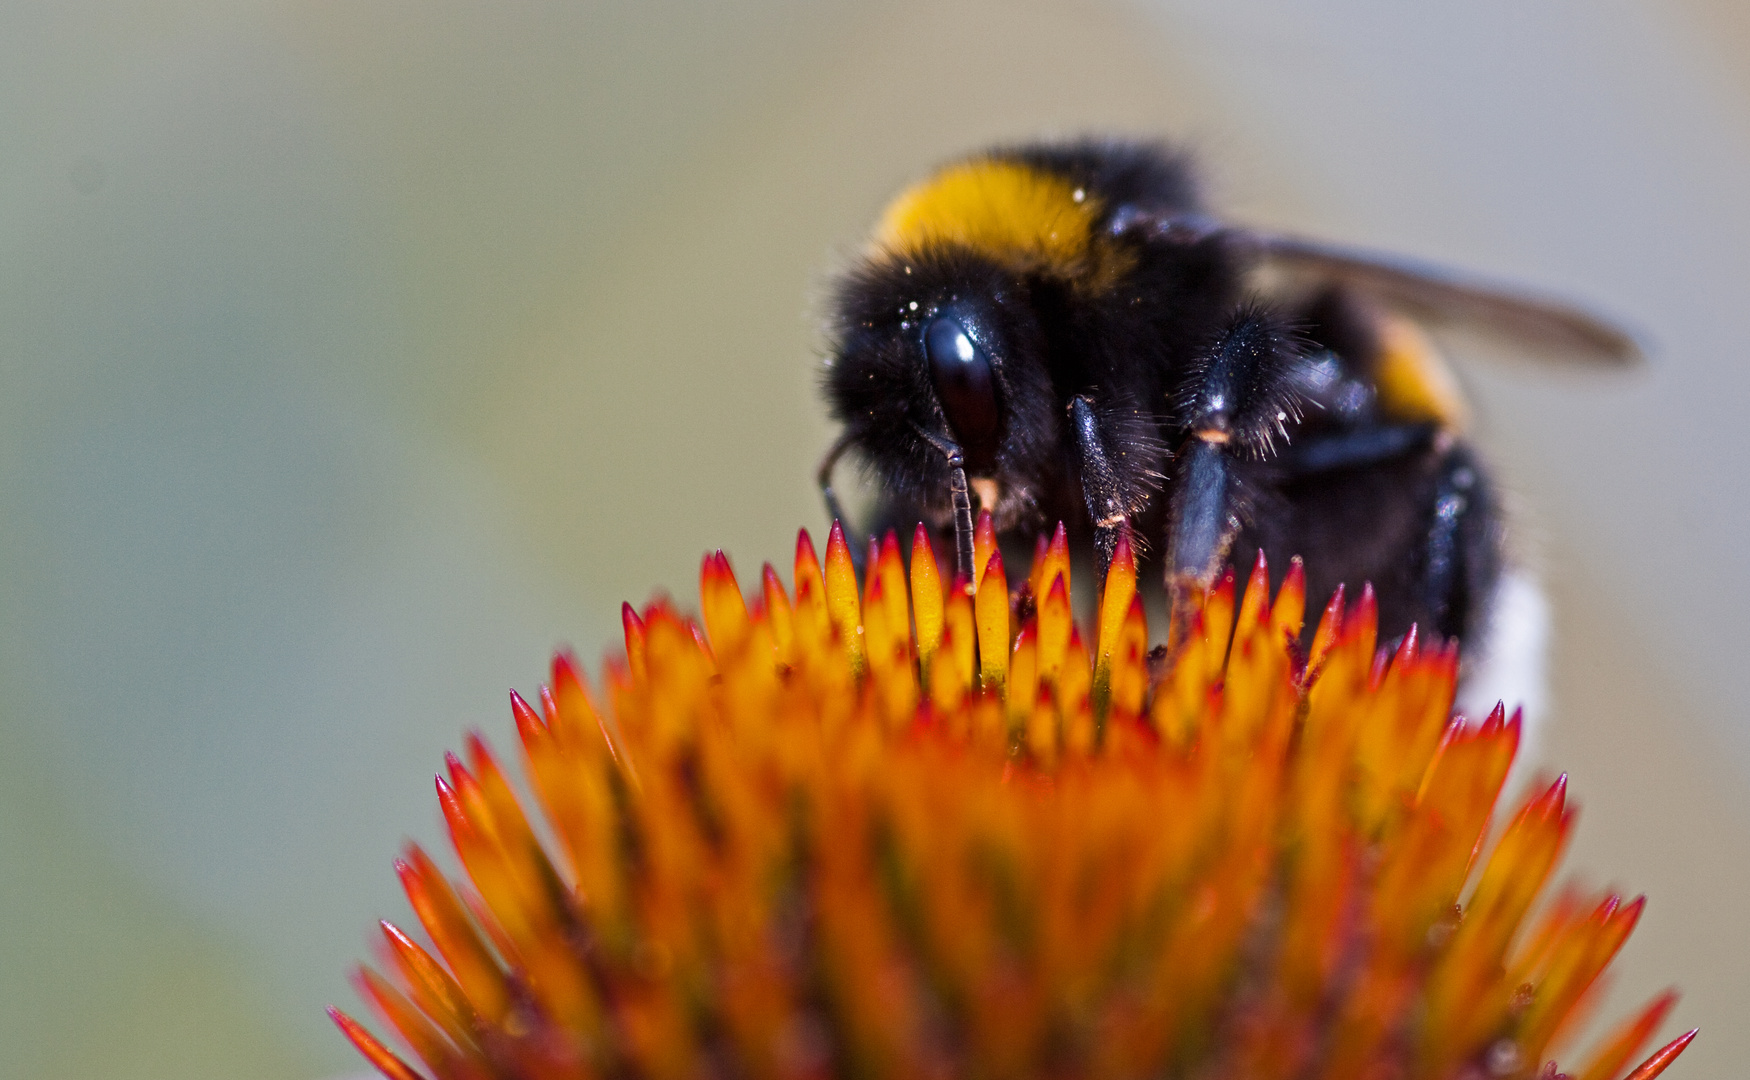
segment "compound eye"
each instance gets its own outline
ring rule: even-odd
[[[950,425],[970,456],[994,441],[999,425],[999,414],[992,367],[988,358],[957,320],[947,316],[937,316],[927,327],[924,336],[924,346],[936,392]]]

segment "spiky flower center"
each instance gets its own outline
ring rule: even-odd
[[[1335,597],[1302,655],[1303,579],[1296,564],[1274,593],[1261,559],[1239,599],[1230,573],[1182,629],[1167,671],[1150,676],[1147,627],[1128,543],[1119,544],[1087,638],[1071,617],[1068,550],[1062,532],[1039,548],[1018,610],[987,526],[979,530],[977,589],[944,584],[921,528],[907,570],[894,537],[874,549],[861,585],[836,527],[823,564],[803,533],[790,591],[768,565],[751,609],[720,553],[705,560],[701,628],[662,604],[626,616],[626,657],[609,661],[600,709],[571,661],[558,658],[538,711],[513,695],[514,716],[550,843],[539,839],[494,758],[476,735],[437,787],[466,883],[455,886],[414,847],[398,867],[431,949],[384,923],[388,977],[361,970],[364,993],[437,1077],[726,1076],[1553,1077],[1546,1064],[1584,997],[1634,926],[1642,903],[1565,891],[1529,920],[1572,825],[1562,779],[1531,797],[1480,856],[1518,741],[1518,722],[1499,711],[1478,725],[1450,716],[1458,654],[1409,638],[1378,655],[1371,596],[1348,609]],[[1609,1036],[1578,1077],[1616,1080],[1671,1007],[1667,994]],[[349,1018],[336,1021],[383,1073],[404,1080],[420,1075]],[[1647,1080],[1680,1052],[1686,1036],[1633,1072]]]

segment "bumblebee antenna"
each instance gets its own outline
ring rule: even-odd
[[[950,471],[950,489],[956,540],[956,572],[967,580],[969,589],[977,587],[974,578],[975,565],[973,521],[967,480],[964,470],[962,453],[956,448],[948,459]]]
[[[949,483],[955,533],[957,574],[968,583],[968,589],[976,589],[974,531],[969,488],[965,472],[963,452],[957,444],[914,424],[914,428],[924,440],[945,457],[950,471]]]

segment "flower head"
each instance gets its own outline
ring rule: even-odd
[[[1231,572],[1187,622],[1169,659],[1152,658],[1128,540],[1119,543],[1087,637],[1072,617],[1064,533],[1041,543],[1017,605],[988,527],[979,529],[977,590],[943,582],[921,528],[907,570],[894,536],[873,547],[862,584],[836,526],[823,565],[802,533],[790,592],[768,564],[750,606],[720,552],[704,560],[700,626],[663,603],[624,613],[626,648],[594,695],[571,659],[557,657],[538,710],[512,694],[513,712],[540,818],[532,823],[483,739],[472,735],[436,786],[466,883],[452,884],[417,846],[397,866],[430,948],[385,922],[384,975],[361,969],[362,994],[438,1078],[626,1076],[831,1076],[1557,1077],[1553,1061],[1643,906],[1569,888],[1536,908],[1574,822],[1560,778],[1490,830],[1520,729],[1499,710],[1479,724],[1450,716],[1458,654],[1415,636],[1379,653],[1372,596],[1332,599],[1303,655],[1304,580],[1296,563],[1272,597],[1262,558],[1238,600]],[[1667,993],[1605,1037],[1574,1077],[1620,1080],[1674,1002]],[[334,1019],[381,1072],[402,1080],[421,1074],[338,1011]],[[1627,1075],[1651,1080],[1687,1045],[1690,1032]]]

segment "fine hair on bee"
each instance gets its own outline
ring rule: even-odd
[[[1001,148],[949,163],[903,191],[888,205],[860,253],[838,279],[830,304],[824,393],[841,432],[818,471],[829,513],[850,525],[833,489],[834,465],[847,453],[861,464],[877,495],[869,525],[880,528],[926,522],[955,553],[956,570],[971,579],[973,514],[988,510],[1000,535],[1013,537],[1059,519],[1093,545],[1101,574],[1122,528],[1148,548],[1171,598],[1208,586],[1226,563],[1247,564],[1262,550],[1278,576],[1296,555],[1305,559],[1310,600],[1371,582],[1384,640],[1420,630],[1463,642],[1467,663],[1487,652],[1497,598],[1518,577],[1503,565],[1503,527],[1494,485],[1469,442],[1468,405],[1426,330],[1448,324],[1495,335],[1531,355],[1619,366],[1639,358],[1631,336],[1577,306],[1416,261],[1223,222],[1205,211],[1191,160],[1169,145],[1095,139]]]

